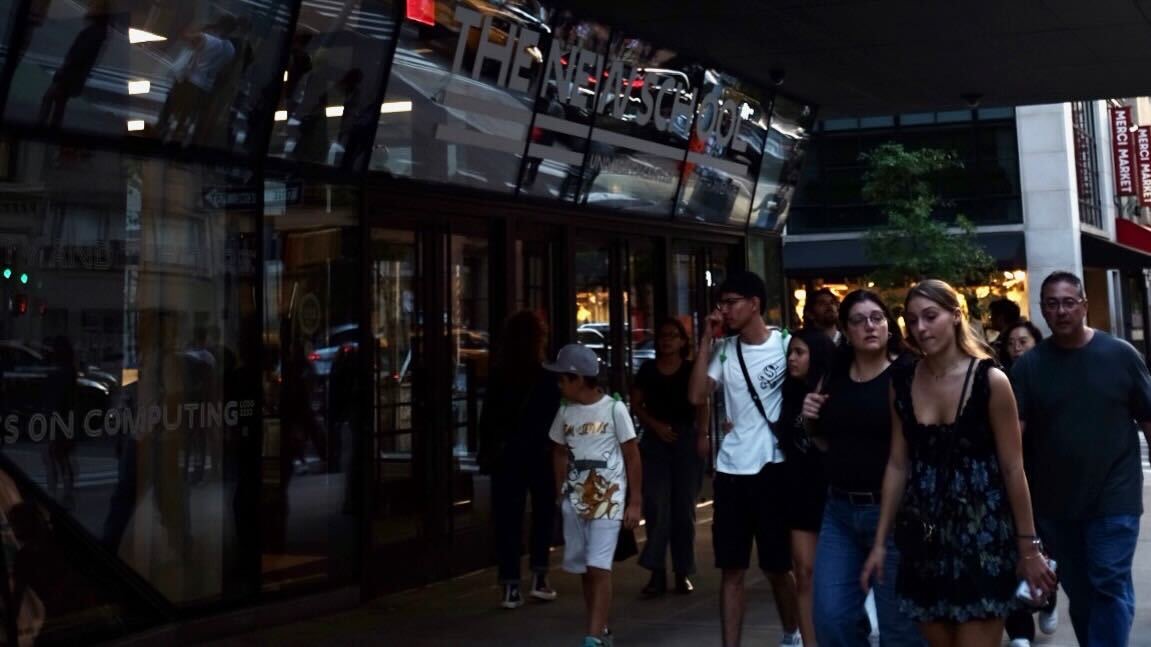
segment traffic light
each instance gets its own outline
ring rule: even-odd
[[[20,283],[25,285],[28,283],[29,279],[29,275],[26,273],[21,273],[19,276]]]
[[[4,279],[9,279],[12,277],[13,273],[12,269],[9,267],[5,267],[2,272],[2,273]]]

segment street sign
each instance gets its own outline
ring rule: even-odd
[[[213,209],[258,209],[258,189],[253,187],[218,186],[205,188],[202,192],[202,202],[205,207]],[[299,204],[303,187],[300,183],[274,184],[264,188],[263,199],[265,204],[288,205]]]

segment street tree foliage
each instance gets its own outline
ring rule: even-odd
[[[886,143],[860,156],[867,164],[862,190],[864,201],[881,209],[887,223],[869,230],[864,238],[867,256],[879,268],[868,277],[882,290],[900,289],[927,278],[939,278],[961,289],[965,285],[987,283],[995,269],[994,259],[976,242],[974,225],[964,215],[957,215],[953,223],[942,222],[931,217],[936,207],[948,205],[937,192],[932,182],[943,172],[963,166],[952,152],[928,148],[909,151],[897,143]]]

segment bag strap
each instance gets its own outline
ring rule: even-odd
[[[736,343],[736,350],[741,370],[751,397],[757,409],[763,418],[769,429],[774,434],[771,422],[767,415],[766,411],[758,392],[753,383],[747,368],[742,352],[742,346],[741,341],[737,336]]]
[[[976,358],[971,358],[960,395],[955,420],[950,431],[950,438],[945,456],[946,461],[937,474],[937,486],[934,499],[935,507],[933,517],[938,517],[941,511],[945,490],[950,486],[952,469],[951,470],[958,434],[957,425],[965,407],[965,401],[968,397],[967,391],[972,379],[974,368],[977,362]]]

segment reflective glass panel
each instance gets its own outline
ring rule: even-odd
[[[451,237],[450,282],[451,333],[448,340],[452,374],[452,400],[451,409],[453,473],[452,508],[456,531],[484,522],[478,511],[485,508],[477,499],[480,495],[476,487],[475,478],[480,473],[476,460],[480,414],[485,398],[489,370],[490,324],[490,261],[487,237],[455,235]]]
[[[758,90],[714,69],[704,69],[702,75],[701,96],[691,134],[687,163],[683,165],[683,187],[676,213],[677,217],[697,221],[743,225],[747,223],[770,117],[769,105],[760,99]]]
[[[356,170],[361,170],[371,152],[372,137],[380,115],[379,94],[386,72],[382,67],[395,36],[396,24],[392,0],[307,0],[302,4],[295,33],[290,40],[288,58],[284,72],[284,82],[273,118],[272,138],[269,147],[269,155]]]
[[[584,185],[579,200],[584,203],[642,214],[666,217],[673,212],[682,168],[692,131],[698,80],[693,78],[694,69],[682,63],[675,51],[662,48],[624,33],[613,36],[609,51],[608,89],[621,86],[624,90],[600,101],[607,109],[597,114],[592,134]]]
[[[543,35],[548,32],[546,11],[533,0],[457,3],[441,0],[435,2],[434,25],[408,20],[402,22],[397,50],[381,112],[370,168],[403,177],[470,186],[496,192],[513,192],[520,173],[538,87],[533,83],[546,55]]]
[[[276,589],[329,579],[353,579],[357,552],[357,523],[362,491],[363,442],[359,404],[361,339],[358,207],[358,191],[349,187],[279,179],[265,183],[265,302],[264,343],[265,363],[264,434],[262,446],[264,531],[262,557],[264,589]]]
[[[584,166],[585,158],[589,152],[594,155],[599,148],[588,140],[593,115],[598,111],[615,109],[619,104],[610,93],[612,87],[622,88],[629,81],[620,74],[622,69],[618,64],[606,69],[604,57],[608,42],[608,28],[597,23],[574,20],[567,12],[555,15],[552,24],[551,44],[537,86],[534,115],[528,151],[520,186],[520,193],[571,201],[586,193]]]
[[[146,583],[178,606],[246,595],[241,549],[253,528],[236,513],[244,471],[240,462],[255,438],[259,379],[255,286],[257,243],[252,208],[228,208],[214,196],[254,196],[245,171],[141,158],[97,151],[28,145],[17,147],[10,182],[2,185],[6,211],[2,247],[6,272],[0,274],[3,308],[0,312],[0,367],[5,423],[4,454],[18,470],[71,515],[78,532],[103,545],[105,552],[135,570]]]
[[[41,0],[33,5],[44,5],[43,20],[32,23],[26,50],[21,53],[4,115],[8,121],[113,135],[125,134],[179,144],[241,151],[259,143],[262,123],[271,116],[281,84],[280,51],[287,41],[291,0],[220,0],[212,3],[192,2],[121,3],[110,0]]]
[[[779,230],[784,226],[794,193],[799,182],[801,169],[809,140],[814,113],[811,106],[793,101],[785,97],[778,96],[774,99],[770,129],[767,138],[752,210],[751,223],[753,227]]]

